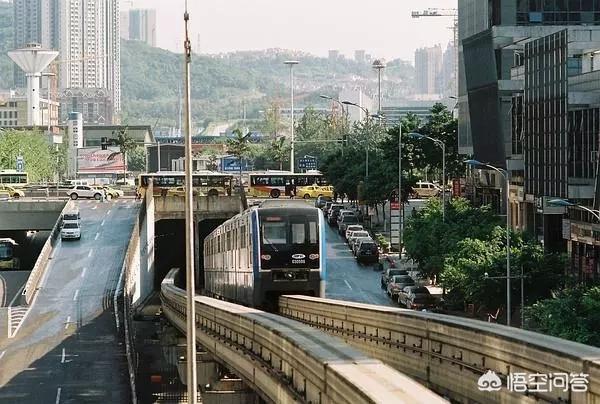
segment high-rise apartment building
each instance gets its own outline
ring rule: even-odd
[[[156,10],[152,9],[133,9],[129,11],[128,21],[129,27],[128,40],[135,40],[144,42],[149,45],[155,47],[156,45]]]
[[[13,5],[14,30],[13,45],[14,49],[24,48],[28,43],[36,43],[41,44],[44,49],[57,49],[59,37],[58,22],[58,0],[14,0]],[[25,74],[18,66],[14,65],[13,72],[14,81],[13,85],[18,88],[24,88],[26,84]]]
[[[420,94],[441,94],[441,79],[443,60],[441,45],[437,45],[433,47],[422,48],[415,50],[415,62],[416,78],[417,92]]]
[[[60,65],[60,77],[61,101],[64,107],[62,112],[63,118],[69,112],[82,112],[85,122],[110,123],[120,110],[120,17],[118,0],[61,0],[60,5],[61,30],[60,35],[60,56],[63,61]],[[106,108],[106,102],[110,103],[110,116],[99,116],[97,111]],[[101,109],[98,105],[98,99],[103,99]]]
[[[366,51],[364,50],[355,50],[354,55],[354,60],[359,63],[365,63],[366,61]]]

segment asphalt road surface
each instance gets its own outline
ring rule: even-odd
[[[336,227],[329,227],[327,224],[327,276],[326,297],[340,300],[379,305],[383,305],[397,307],[395,303],[387,297],[386,293],[380,287],[380,281],[381,273],[375,269],[375,264],[358,264],[348,246],[340,235],[338,235]]]
[[[18,328],[13,338],[7,338],[6,321],[0,322],[0,403],[126,403],[130,401],[128,373],[124,346],[116,331],[112,300],[138,208],[138,202],[130,199],[123,199],[110,202],[77,201],[82,219],[82,240],[61,242],[56,249],[33,305]]]

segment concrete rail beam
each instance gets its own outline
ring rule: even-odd
[[[327,299],[298,296],[281,296],[279,302],[280,314],[330,333],[343,339],[351,345],[424,383],[437,392],[464,403],[513,403],[566,402],[576,404],[600,402],[600,349],[545,335],[502,325],[438,314]],[[556,388],[550,391],[531,391],[527,394],[511,391],[507,387],[509,376],[519,373],[532,374],[589,374],[587,392],[575,392]],[[478,388],[478,379],[491,369],[500,379],[502,386],[496,391],[483,391]]]
[[[194,215],[196,220],[216,218],[229,218],[240,212],[240,208],[241,204],[239,196],[218,196],[214,197],[202,196],[196,196],[194,199]],[[177,196],[166,196],[162,197],[153,197],[155,213],[155,220],[168,219],[183,219],[185,216],[185,211],[184,198]]]
[[[196,310],[197,341],[220,362],[238,375],[267,402],[276,403],[308,402],[325,404],[392,403],[439,403],[447,402],[420,384],[379,361],[371,358],[350,347],[345,343],[307,325],[270,313],[198,295],[195,300]],[[185,333],[186,296],[184,291],[174,286],[174,277],[177,270],[172,270],[161,285],[161,296],[163,312],[172,324]]]

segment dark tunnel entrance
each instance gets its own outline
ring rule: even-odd
[[[186,264],[185,259],[185,221],[180,219],[170,220],[160,220],[155,223],[155,268],[154,287],[155,291],[159,291],[161,283],[165,277],[172,268],[179,268],[183,270]],[[203,271],[204,265],[203,258],[203,246],[204,238],[226,220],[224,219],[206,219],[198,223],[196,229],[196,237],[198,237],[198,246],[199,251],[195,251],[195,259],[198,263],[198,271],[195,275],[196,291],[199,292],[204,288],[204,280]],[[182,271],[176,281],[179,287],[185,287],[185,277]]]

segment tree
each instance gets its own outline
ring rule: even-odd
[[[127,166],[130,171],[139,172],[144,171],[146,167],[146,151],[144,147],[138,146],[127,154]]]
[[[228,153],[234,156],[238,159],[240,167],[239,174],[239,192],[243,202],[244,208],[247,208],[242,177],[242,169],[243,159],[247,157],[250,151],[250,147],[249,140],[251,133],[243,134],[241,130],[235,129],[233,132],[234,137],[227,140],[227,153]]]
[[[123,173],[123,180],[126,181],[127,171],[127,154],[135,150],[137,146],[133,138],[129,134],[126,128],[118,131],[115,138],[113,138],[114,142],[118,147],[123,159],[124,170]],[[115,133],[113,130],[113,137]]]
[[[283,162],[289,158],[290,154],[291,146],[286,143],[286,139],[283,137],[279,137],[281,138],[275,139],[271,142],[270,148],[267,151],[269,156],[275,161],[279,163],[279,169],[283,171]]]
[[[261,128],[264,132],[270,135],[275,138],[281,134],[286,127],[281,116],[281,110],[279,102],[272,102],[265,110],[264,117]]]
[[[2,130],[0,133],[0,169],[16,169],[16,164],[17,156],[22,156],[25,162],[25,171],[28,173],[30,182],[47,181],[52,180],[57,167],[56,160],[56,155],[53,156],[53,146],[48,144],[48,139],[45,135],[38,131],[28,130]]]
[[[209,160],[207,165],[207,169],[210,171],[216,171],[219,169],[218,158],[215,152],[211,150],[211,152],[209,154]]]
[[[539,301],[526,310],[525,315],[529,329],[589,345],[600,347],[600,287],[594,286],[589,288],[581,287],[569,288],[557,293],[556,297]]]

